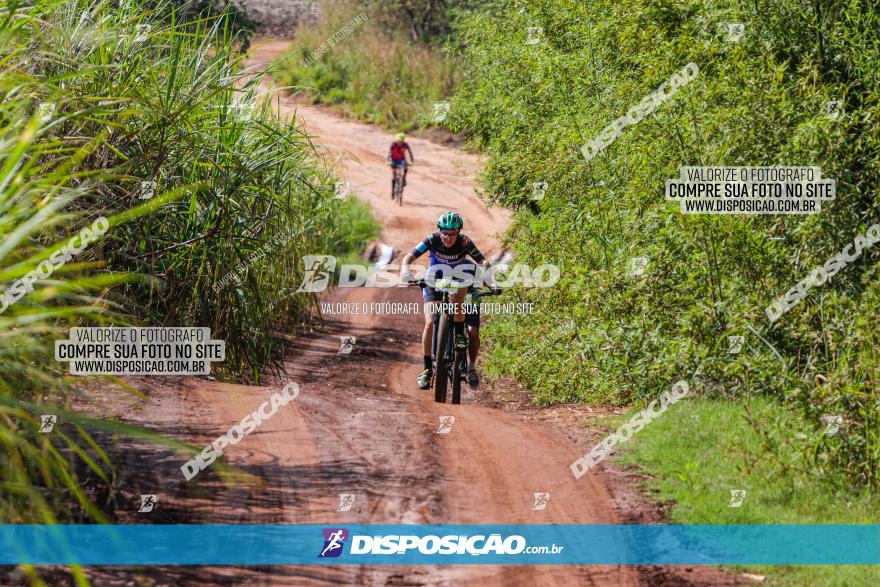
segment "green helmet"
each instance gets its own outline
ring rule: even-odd
[[[437,225],[441,230],[459,230],[463,228],[463,219],[459,214],[451,211],[449,211],[440,216]]]
[[[399,141],[403,141],[405,138],[405,134],[401,132],[402,133],[397,133],[396,138]]]

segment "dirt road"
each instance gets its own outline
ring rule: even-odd
[[[473,392],[464,387],[462,406],[434,404],[432,392],[418,390],[414,382],[421,367],[419,338],[422,316],[327,315],[325,326],[297,340],[296,351],[285,361],[291,379],[301,386],[301,395],[237,445],[226,450],[226,462],[255,476],[232,487],[223,485],[211,471],[186,484],[181,480],[179,456],[171,453],[155,464],[158,487],[147,487],[160,494],[158,515],[184,512],[188,520],[204,523],[318,523],[336,526],[358,523],[619,523],[604,476],[594,473],[576,481],[568,468],[573,456],[585,452],[564,431],[539,419],[473,405]],[[418,165],[411,170],[402,209],[388,199],[389,171],[383,159],[391,137],[384,130],[344,120],[324,110],[302,106],[281,97],[281,116],[295,114],[328,150],[359,197],[370,206],[383,228],[380,241],[406,251],[433,229],[439,212],[455,208],[465,217],[465,229],[488,254],[498,251],[498,236],[510,221],[503,210],[489,210],[474,196],[473,181],[481,163],[475,156],[415,138],[409,139]],[[153,584],[244,584],[285,585],[322,584],[414,585],[634,585],[644,583],[635,567],[568,567],[339,567],[165,568],[148,572]],[[150,405],[126,417],[202,446],[223,433],[272,393],[272,389],[183,379],[141,382],[150,389]],[[333,303],[420,302],[418,290],[361,288],[335,290],[321,301]],[[266,62],[284,48],[284,42],[256,43],[254,62]],[[336,512],[342,492],[356,495],[350,512]],[[339,354],[341,335],[357,337],[351,354]],[[546,509],[532,511],[536,491],[551,494]],[[441,416],[455,416],[450,433],[438,434]],[[113,583],[114,573],[101,573],[103,583]],[[143,487],[127,487],[124,491],[146,493]]]

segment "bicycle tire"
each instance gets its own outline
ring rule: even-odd
[[[402,174],[399,170],[395,170],[392,185],[392,200],[397,199],[399,203],[402,196]]]
[[[461,392],[462,372],[461,367],[465,354],[466,350],[457,349],[454,356],[454,362],[452,376],[452,393],[451,404],[461,404]]]
[[[442,314],[437,327],[437,343],[434,378],[435,402],[440,403],[445,403],[446,397],[446,390],[448,378],[448,365],[445,357],[447,344],[450,343],[448,333],[450,327],[448,315]]]

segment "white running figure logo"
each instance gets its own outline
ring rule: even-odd
[[[336,512],[345,512],[350,511],[352,506],[355,499],[355,494],[339,494],[340,502]]]
[[[342,541],[343,530],[338,530],[330,534],[329,538],[329,542],[326,548],[321,552],[321,557],[323,557],[330,551],[342,548],[341,539]]]

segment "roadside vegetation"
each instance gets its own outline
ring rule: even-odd
[[[647,2],[643,0],[598,0],[587,4],[573,0],[497,1],[464,17],[454,47],[464,66],[446,125],[469,134],[471,141],[491,157],[481,182],[487,201],[519,210],[507,237],[521,263],[562,265],[562,281],[552,289],[525,289],[514,293],[541,309],[537,315],[500,317],[487,324],[488,337],[495,341],[489,366],[496,375],[512,375],[532,389],[537,403],[588,402],[612,405],[643,405],[681,379],[688,380],[693,394],[739,412],[745,397],[763,397],[773,406],[755,417],[769,439],[803,432],[810,440],[795,446],[762,443],[760,457],[775,462],[797,448],[811,476],[802,478],[811,491],[824,481],[854,494],[880,489],[880,343],[877,308],[880,303],[879,248],[871,248],[771,325],[763,309],[880,220],[880,78],[878,74],[880,12],[875,5],[858,1]],[[820,166],[823,176],[836,180],[837,197],[814,216],[684,215],[664,198],[665,179],[678,177],[680,166]],[[588,162],[580,148],[691,61],[699,66],[699,76]],[[568,317],[575,320],[579,329],[521,365],[516,360]],[[780,468],[758,467],[753,472],[770,490],[790,483]],[[632,258],[649,259],[643,275],[632,275]],[[742,39],[731,39],[727,23],[744,23]],[[744,336],[741,352],[729,353],[729,336]],[[842,417],[839,434],[827,433],[827,418]],[[548,183],[540,202],[531,198],[537,182]],[[801,426],[791,431],[791,421],[777,414],[790,414]],[[697,441],[690,451],[707,448]]]
[[[645,487],[658,502],[672,504],[667,514],[672,523],[687,524],[876,524],[880,497],[867,486],[846,490],[847,480],[841,471],[814,466],[806,454],[817,446],[821,437],[807,434],[811,429],[809,421],[795,412],[780,410],[777,402],[764,396],[755,396],[740,402],[712,399],[684,400],[637,434],[620,449],[619,461],[648,476]],[[768,585],[839,586],[880,584],[880,569],[876,566],[806,566],[753,566],[740,569],[755,574],[768,576]],[[601,420],[601,426],[615,429],[633,414],[622,417],[611,417]],[[744,490],[741,502],[732,498],[731,490]]]
[[[570,0],[496,1],[460,21],[456,56],[465,66],[445,124],[491,157],[481,180],[486,201],[519,210],[506,237],[520,263],[559,263],[563,278],[554,289],[520,289],[511,293],[541,310],[533,316],[500,316],[487,324],[490,373],[516,377],[542,405],[571,402],[641,407],[684,378],[699,401],[684,401],[620,448],[657,480],[651,483],[660,498],[676,501],[671,518],[678,522],[821,523],[876,523],[880,477],[880,346],[877,309],[880,305],[879,248],[873,246],[771,325],[763,309],[880,220],[880,78],[878,74],[880,10],[860,1],[660,2],[600,0],[586,4]],[[678,177],[680,166],[747,166],[776,165],[815,166],[836,182],[836,199],[813,216],[684,215],[664,197],[665,179]],[[690,62],[699,66],[699,75],[588,162],[580,148]],[[860,584],[869,569],[786,569],[779,580],[802,585],[841,572],[839,584]],[[550,331],[572,318],[578,330],[543,346],[544,351],[519,362]],[[729,490],[743,486],[751,492],[749,508],[728,510]],[[732,40],[727,23],[744,23],[743,37]],[[648,258],[643,275],[633,275],[633,258]],[[731,353],[729,336],[744,336],[741,351]],[[839,417],[840,429],[833,434],[828,424]],[[546,182],[543,200],[531,197]]]
[[[109,483],[115,474],[110,459],[88,431],[95,428],[160,440],[156,435],[69,412],[73,381],[54,358],[54,339],[67,338],[70,327],[118,324],[211,327],[212,337],[227,341],[223,377],[258,381],[261,370],[281,356],[282,346],[270,333],[277,326],[296,327],[317,311],[313,297],[294,293],[302,278],[302,254],[349,254],[375,235],[375,225],[364,206],[334,198],[334,180],[303,131],[280,122],[257,96],[258,79],[243,77],[240,45],[224,14],[208,19],[177,20],[170,4],[38,0],[27,4],[5,4],[0,15],[0,94],[0,291],[6,291],[98,218],[107,217],[110,229],[46,277],[44,265],[31,290],[0,313],[0,514],[4,523],[39,523],[104,518],[83,478]],[[241,272],[235,284],[215,289],[227,274],[259,250],[265,254]],[[53,434],[39,434],[41,413],[61,415]]]
[[[447,35],[455,6],[466,3],[429,0],[404,3],[386,0],[329,0],[322,3],[318,22],[301,25],[295,32],[291,53],[276,62],[275,77],[293,93],[307,97],[312,103],[331,105],[361,120],[389,128],[408,131],[429,123],[433,113],[433,103],[445,100],[451,93],[458,80],[456,65],[443,54],[441,44]],[[337,34],[362,13],[366,20],[356,25],[352,34]]]

